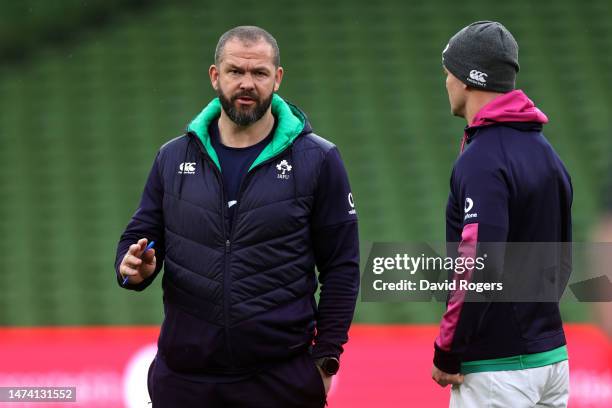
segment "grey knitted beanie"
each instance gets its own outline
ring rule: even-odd
[[[518,60],[518,44],[510,32],[501,23],[489,21],[480,21],[471,24],[461,30],[451,38],[442,55],[443,64],[451,73],[468,86],[479,89],[504,93],[514,90],[516,75],[520,68]]]

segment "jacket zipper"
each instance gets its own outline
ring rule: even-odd
[[[241,197],[244,189],[253,173],[262,166],[271,162],[277,158],[288,149],[285,149],[274,156],[260,163],[256,166],[247,171],[246,175],[240,184],[238,196],[236,197],[237,203],[230,221],[232,225],[228,236],[225,223],[226,214],[226,210],[225,206],[227,205],[222,177],[219,169],[210,157],[202,145],[199,139],[195,137],[198,146],[206,161],[210,164],[214,171],[221,188],[221,206],[223,235],[225,239],[224,264],[223,285],[223,304],[224,326],[231,368],[235,366],[230,338],[229,321],[229,309],[230,287],[229,282],[230,278],[229,261],[231,253],[231,246],[233,238],[235,226],[235,219],[241,204]]]
[[[226,210],[225,206],[227,205],[223,183],[222,176],[218,167],[212,160],[201,144],[198,138],[194,136],[188,136],[191,137],[195,137],[197,146],[199,147],[200,151],[204,158],[209,164],[212,167],[220,187],[221,195],[221,208],[223,237],[225,238],[223,280],[222,284],[223,290],[223,323],[226,340],[226,344],[228,352],[230,365],[231,367],[235,367],[232,345],[231,347],[229,324],[229,317],[230,287],[229,283],[230,275],[229,260],[231,253],[231,241],[226,229]]]

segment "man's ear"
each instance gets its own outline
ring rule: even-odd
[[[217,67],[214,64],[209,67],[209,75],[211,83],[212,86],[215,91],[218,90],[218,85],[219,71]]]
[[[277,92],[280,87],[282,80],[284,72],[282,67],[279,66],[276,70],[275,77],[274,93],[275,92]]]

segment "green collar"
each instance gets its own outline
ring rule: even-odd
[[[266,146],[250,167],[249,171],[259,164],[267,160],[276,156],[286,149],[298,136],[302,131],[306,123],[306,117],[298,108],[288,103],[274,93],[271,104],[271,110],[277,121],[276,129],[271,141]],[[221,170],[217,154],[212,146],[208,132],[208,128],[211,122],[220,116],[222,107],[219,98],[215,98],[195,117],[188,126],[187,131],[195,133],[202,143],[207,152],[220,171]]]

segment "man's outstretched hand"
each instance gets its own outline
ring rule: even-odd
[[[146,238],[142,238],[135,244],[131,244],[121,263],[119,268],[119,272],[124,278],[127,277],[130,284],[139,284],[151,275],[155,271],[156,265],[155,249],[150,249],[144,252],[147,246],[148,241]]]

